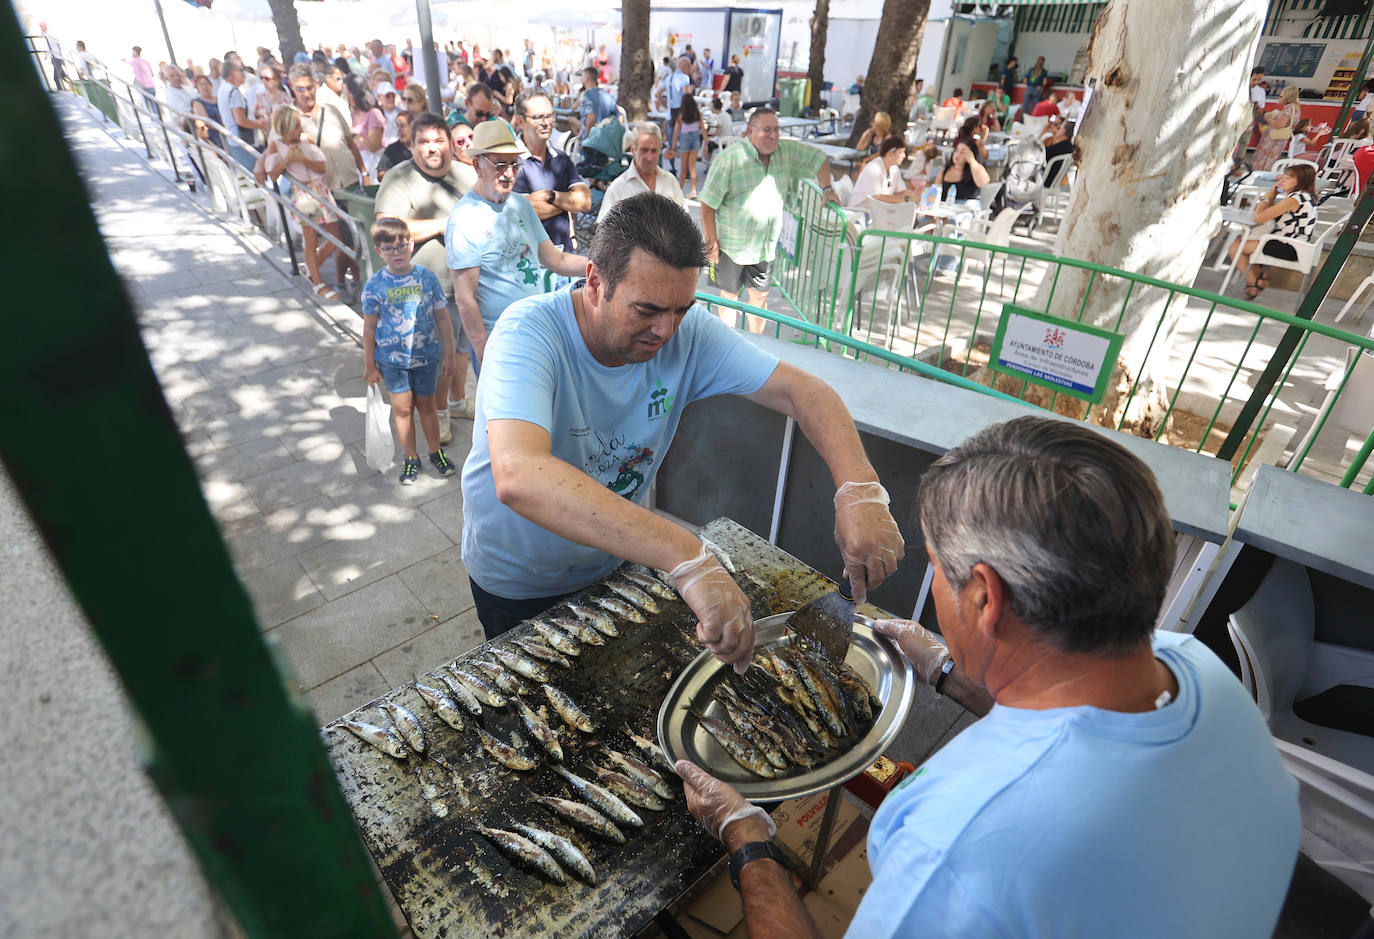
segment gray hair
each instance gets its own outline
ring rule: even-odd
[[[628,269],[632,254],[637,247],[651,257],[675,269],[702,268],[707,264],[705,245],[698,227],[685,210],[666,197],[646,192],[618,201],[599,220],[587,255],[598,271],[605,286],[605,297],[609,300]]]
[[[760,118],[770,115],[777,116],[777,112],[767,105],[762,105],[749,112],[747,119],[747,127],[752,128]]]
[[[981,562],[994,569],[1006,589],[1011,610],[1050,645],[1063,652],[1116,656],[1136,652],[1149,641],[1174,564],[1174,538],[1162,495],[1149,468],[1118,443],[1079,423],[1030,415],[987,428],[944,455],[924,474],[919,493],[919,519],[926,543],[956,595],[969,580],[974,566]]]
[[[634,125],[633,134],[633,139],[636,144],[641,136],[646,135],[652,136],[661,143],[663,142],[663,134],[657,123],[652,121],[643,121]]]

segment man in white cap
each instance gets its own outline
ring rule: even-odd
[[[505,308],[515,301],[543,291],[541,267],[569,277],[583,277],[586,272],[586,258],[565,252],[552,243],[528,197],[512,192],[522,156],[527,152],[505,121],[488,121],[478,124],[469,150],[478,179],[449,214],[445,238],[448,265],[454,286],[454,297],[467,336],[472,367],[479,373],[488,334]]]
[[[397,126],[397,116],[402,113],[403,109],[399,107],[396,89],[390,82],[380,82],[376,91],[379,107],[384,118],[383,145],[388,146],[399,139],[399,130]]]

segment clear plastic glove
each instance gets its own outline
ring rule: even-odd
[[[915,621],[899,619],[881,619],[874,622],[874,630],[893,639],[902,653],[912,664],[916,675],[927,684],[933,686],[945,662],[951,658],[949,650],[941,638],[927,630]]]
[[[734,580],[710,551],[703,544],[697,556],[680,564],[668,573],[668,579],[699,619],[696,630],[698,638],[720,661],[733,666],[736,672],[743,674],[747,669],[753,656],[754,638],[750,602]]]
[[[724,844],[726,828],[736,821],[756,817],[765,824],[770,838],[776,833],[776,826],[772,819],[761,807],[751,804],[732,786],[712,776],[695,764],[685,760],[678,760],[674,766],[675,772],[683,779],[689,813],[713,836]]]
[[[849,581],[856,606],[866,602],[866,592],[869,587],[875,587],[896,570],[898,562],[904,557],[905,545],[896,522],[888,508],[890,500],[884,486],[875,482],[846,482],[837,491],[834,498],[835,512],[835,537],[844,561],[846,577]]]

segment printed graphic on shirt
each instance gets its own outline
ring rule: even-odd
[[[660,420],[669,416],[672,412],[674,404],[674,397],[664,385],[660,379],[656,383],[656,389],[649,394],[649,400],[647,412],[647,418],[652,421]]]
[[[584,472],[606,485],[611,491],[632,500],[646,480],[639,470],[641,466],[646,468],[654,462],[654,450],[641,442],[627,442],[619,432],[605,433],[594,429],[593,434],[600,448],[588,457],[583,466]]]
[[[423,267],[416,266],[407,275],[397,276],[383,269],[368,280],[363,291],[363,315],[379,317],[375,334],[375,359],[380,364],[408,368],[431,364],[440,358],[441,352],[437,326],[433,311],[446,305],[437,276]]]

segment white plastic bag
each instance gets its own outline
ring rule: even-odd
[[[365,453],[368,466],[379,472],[385,472],[393,466],[395,448],[390,419],[390,408],[384,398],[380,384],[373,383],[367,386],[367,404],[365,422]]]

